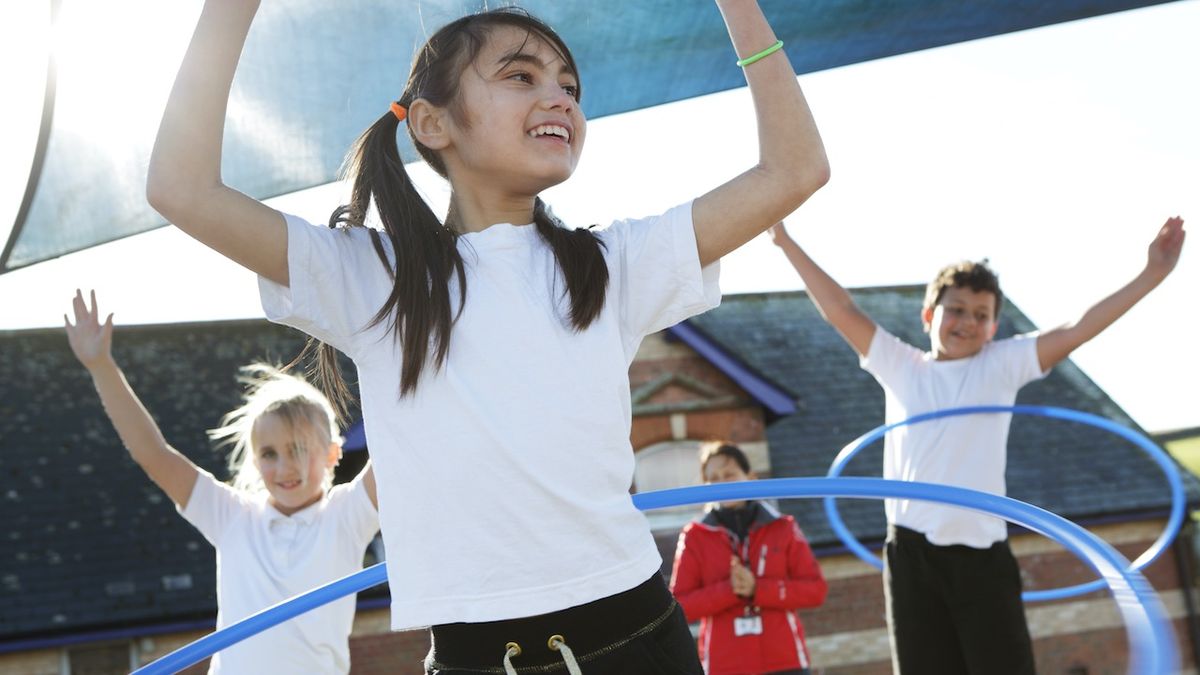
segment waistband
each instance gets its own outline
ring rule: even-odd
[[[1008,540],[993,542],[989,548],[982,549],[964,544],[941,545],[930,542],[924,533],[899,525],[889,524],[888,529],[887,540],[901,543],[920,544],[937,549],[950,549],[959,547],[977,551],[983,551],[1008,546]]]
[[[519,644],[521,655],[512,659],[518,673],[550,673],[566,671],[561,654],[548,648],[548,640],[555,635],[561,636],[581,664],[613,651],[652,631],[668,619],[676,608],[676,602],[659,573],[655,573],[650,579],[629,590],[582,605],[538,616],[490,622],[444,624],[431,627],[431,650],[425,662],[434,669],[463,670],[491,673],[504,673],[502,662],[509,642]]]

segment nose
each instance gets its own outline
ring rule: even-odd
[[[543,103],[548,110],[560,110],[566,113],[571,113],[577,105],[576,100],[557,83],[552,83],[548,85],[547,90],[543,98]]]

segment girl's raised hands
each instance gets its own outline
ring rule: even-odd
[[[1147,270],[1154,272],[1164,278],[1173,270],[1178,261],[1186,235],[1183,225],[1183,219],[1176,215],[1168,219],[1160,229],[1148,249]]]
[[[64,323],[70,346],[77,359],[88,369],[111,358],[112,318],[111,312],[104,322],[100,324],[96,298],[94,290],[90,292],[90,309],[78,288],[72,303],[74,314],[74,325],[64,313]]]

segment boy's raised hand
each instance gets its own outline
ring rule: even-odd
[[[1177,216],[1168,219],[1160,229],[1148,248],[1147,262],[1146,269],[1161,278],[1165,278],[1174,268],[1178,261],[1186,235],[1183,225],[1183,219]]]
[[[791,239],[785,228],[783,221],[780,221],[769,228],[768,232],[772,243],[777,246],[781,247],[790,241]]]
[[[89,369],[111,358],[112,314],[110,313],[104,323],[100,323],[94,289],[90,294],[91,307],[89,308],[82,295],[78,288],[72,303],[75,321],[73,325],[64,313],[64,323],[70,346],[77,359]]]

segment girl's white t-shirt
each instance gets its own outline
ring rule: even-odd
[[[448,357],[440,371],[427,363],[415,394],[399,398],[401,353],[387,322],[369,326],[389,295],[393,283],[364,228],[330,229],[287,215],[289,288],[259,278],[263,305],[269,319],[298,328],[344,351],[356,362],[367,441],[375,467],[395,630],[455,622],[480,622],[530,616],[571,607],[628,590],[656,573],[662,564],[646,520],[629,497],[635,460],[630,443],[631,408],[628,369],[643,337],[719,304],[718,264],[700,268],[689,202],[654,217],[619,221],[598,232],[610,273],[605,305],[598,319],[584,331],[575,331],[565,317],[569,303],[551,251],[531,225],[498,224],[458,239],[467,277],[466,302],[452,332]],[[457,282],[451,283],[451,296],[457,305]],[[381,236],[390,261],[391,245]]]
[[[218,630],[291,597],[362,569],[364,551],[378,530],[378,514],[367,493],[361,476],[346,484],[333,487],[320,501],[287,517],[268,504],[266,492],[253,494],[238,491],[200,470],[186,507],[178,510],[217,550]],[[355,611],[355,597],[347,596],[281,624],[218,652],[210,663],[210,673],[347,673],[350,669],[349,639]]]

